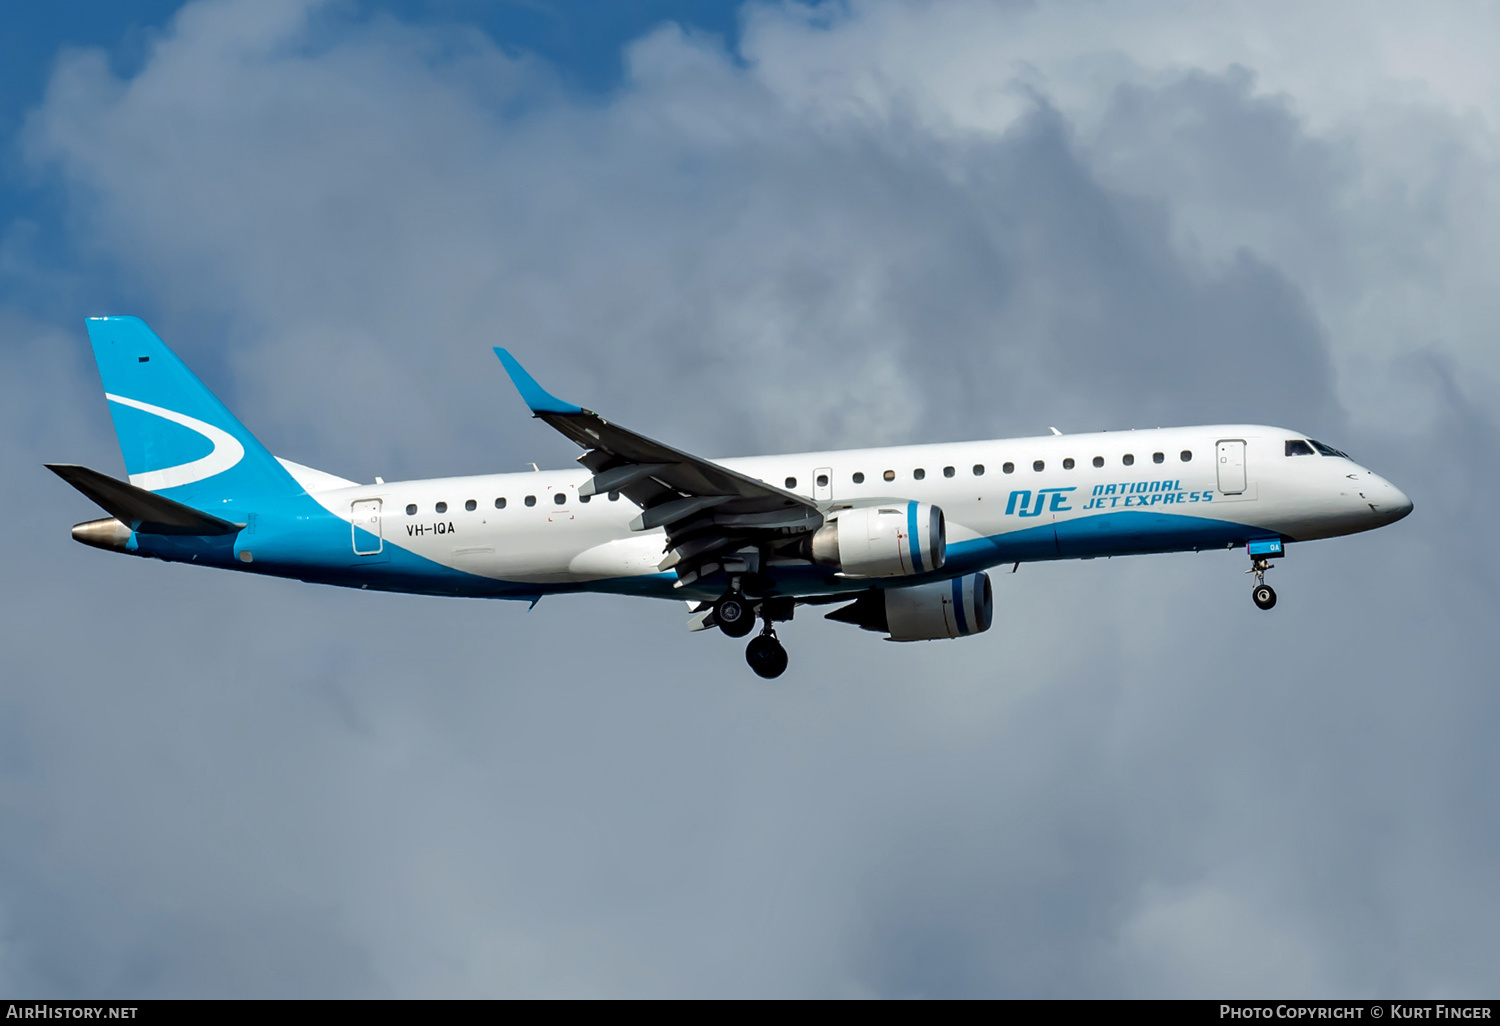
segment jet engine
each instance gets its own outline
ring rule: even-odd
[[[993,608],[992,588],[987,573],[981,572],[945,581],[905,588],[878,589],[866,593],[853,603],[828,614],[826,618],[855,624],[865,629],[887,633],[890,641],[909,641],[947,639],[983,633],[991,627]]]
[[[895,577],[927,572],[942,568],[946,545],[944,516],[940,507],[910,500],[905,503],[860,508],[844,511],[813,534],[810,543],[810,556],[816,564],[833,567],[847,575],[869,577]]]

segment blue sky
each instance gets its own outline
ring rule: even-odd
[[[1500,812],[1496,810],[1500,561],[1488,546],[1500,463],[1500,256],[1500,15],[1463,3],[1194,5],[865,0],[833,5],[339,5],[297,0],[207,0],[170,8],[7,14],[0,140],[0,473],[11,514],[0,549],[0,992],[52,996],[1138,996],[1493,995],[1500,963]],[[527,416],[489,350],[506,345],[552,390],[655,437],[709,456],[1220,422],[1269,422],[1345,449],[1413,497],[1415,514],[1376,534],[1295,546],[1275,570],[1276,610],[1255,611],[1237,552],[1028,565],[997,580],[995,628],[953,643],[890,645],[812,615],[784,625],[793,665],[775,687],[748,680],[739,646],[685,630],[681,604],[576,596],[523,605],[370,595],[128,559],[73,544],[67,528],[97,511],[41,467],[62,460],[120,473],[120,458],[81,323],[92,313],[140,313],[275,454],[356,480],[500,472],[570,461],[573,449]]]

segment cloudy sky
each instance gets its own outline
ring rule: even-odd
[[[1500,967],[1500,560],[1491,539],[1500,497],[1500,15],[1489,5],[872,2],[794,4],[194,1],[7,12],[0,34],[0,474],[10,524],[0,537],[0,993],[105,996],[1494,996]],[[1253,609],[1241,552],[1030,565],[998,581],[996,627],[974,640],[898,646],[812,615],[785,626],[793,669],[772,685],[748,674],[738,643],[685,631],[681,604],[581,597],[525,605],[361,594],[129,559],[74,545],[67,528],[98,512],[40,466],[56,459],[122,472],[82,320],[105,312],[143,315],[277,454],[361,481],[562,465],[575,451],[527,416],[488,349],[509,345],[556,391],[647,433],[709,455],[1240,420],[1279,423],[1344,448],[1413,496],[1415,515],[1375,534],[1296,547],[1270,577],[1282,599],[1272,614]]]

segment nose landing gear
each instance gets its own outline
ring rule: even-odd
[[[1256,606],[1263,610],[1269,610],[1276,605],[1277,595],[1273,588],[1264,582],[1264,573],[1273,567],[1269,558],[1284,555],[1281,538],[1249,541],[1247,548],[1251,561],[1251,568],[1245,572],[1254,575],[1255,583],[1252,589],[1252,598]]]

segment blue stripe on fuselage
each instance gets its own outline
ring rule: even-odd
[[[943,572],[981,569],[1003,563],[1215,549],[1244,545],[1249,537],[1266,535],[1266,530],[1236,523],[1179,514],[1121,510],[950,544]]]

